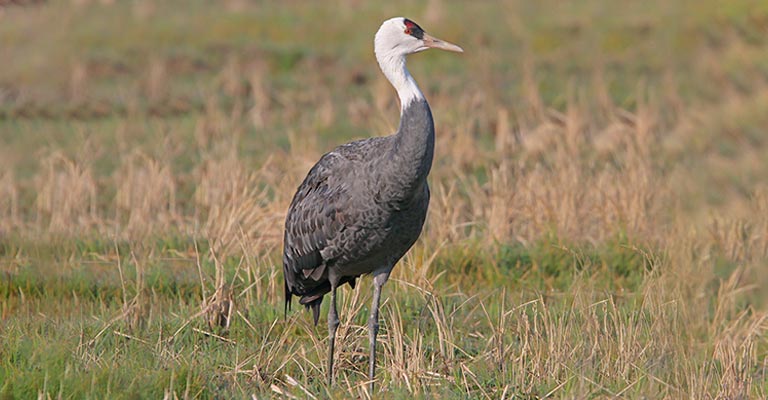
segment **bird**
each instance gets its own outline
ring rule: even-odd
[[[283,264],[286,314],[290,310],[292,296],[298,296],[300,304],[311,310],[316,326],[324,296],[330,292],[330,305],[328,315],[329,344],[326,375],[329,387],[333,384],[333,367],[336,330],[339,324],[336,302],[336,289],[346,283],[354,289],[360,275],[371,274],[373,283],[373,296],[368,323],[369,339],[369,378],[370,392],[375,388],[376,342],[379,326],[379,307],[382,287],[387,281],[393,268],[420,236],[426,217],[430,196],[427,180],[434,156],[435,131],[431,110],[422,92],[406,67],[406,56],[429,49],[438,49],[462,53],[461,47],[427,34],[418,24],[404,17],[394,17],[383,22],[374,37],[374,52],[380,69],[396,91],[400,101],[400,124],[393,135],[373,137],[344,144],[323,155],[310,170],[294,195],[286,216],[283,246]]]

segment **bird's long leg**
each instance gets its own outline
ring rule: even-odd
[[[370,347],[369,364],[369,371],[370,389],[371,395],[374,391],[375,370],[376,358],[376,339],[379,328],[378,317],[381,292],[382,287],[389,277],[389,272],[377,274],[373,279],[374,290],[370,317],[368,322]]]
[[[328,317],[329,339],[328,365],[327,374],[328,385],[331,386],[333,381],[333,366],[335,339],[337,329],[339,322],[336,306],[336,293],[337,285],[332,282],[331,295],[331,300]]]

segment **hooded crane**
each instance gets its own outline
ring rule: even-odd
[[[345,144],[322,156],[298,188],[288,211],[285,225],[283,262],[286,310],[290,308],[292,296],[300,297],[299,303],[312,310],[315,326],[318,320],[322,299],[329,292],[331,297],[328,316],[329,344],[327,371],[328,384],[332,385],[335,336],[339,321],[336,306],[336,289],[347,282],[353,289],[359,276],[370,273],[373,277],[373,299],[368,323],[370,344],[369,373],[371,393],[374,385],[376,341],[381,290],[395,264],[409,249],[420,235],[427,211],[430,195],[427,179],[432,164],[435,141],[433,119],[427,101],[406,67],[406,56],[432,48],[463,53],[460,47],[433,37],[424,32],[421,27],[409,19],[397,17],[385,21],[376,33],[374,43],[376,58],[383,73],[396,90],[400,100],[400,122],[397,132],[390,136],[369,138]]]

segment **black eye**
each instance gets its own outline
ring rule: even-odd
[[[404,33],[408,35],[410,35],[418,39],[422,39],[423,37],[424,32],[423,31],[417,24],[412,21],[405,19],[404,22],[405,28]]]

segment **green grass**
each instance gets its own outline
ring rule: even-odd
[[[121,320],[109,321],[122,313],[123,296],[135,296],[136,269],[128,255],[122,255],[123,282],[115,265],[117,252],[128,254],[129,246],[96,240],[37,245],[7,241],[3,243],[4,254],[14,253],[19,263],[6,270],[0,290],[4,325],[0,355],[0,381],[5,382],[0,393],[7,398],[27,398],[42,393],[55,397],[59,393],[72,398],[112,397],[117,398],[162,397],[165,390],[204,397],[248,398],[248,394],[267,391],[277,372],[295,377],[313,393],[325,393],[321,370],[323,351],[312,347],[306,335],[324,336],[325,326],[311,328],[307,312],[292,312],[287,321],[282,320],[280,303],[258,299],[242,306],[242,317],[250,323],[235,322],[227,335],[232,344],[186,329],[170,340],[171,336],[198,310],[202,291],[194,269],[195,260],[178,254],[190,251],[190,243],[158,241],[147,245],[160,261],[145,266],[143,295],[151,306],[139,328]],[[496,365],[484,365],[473,360],[487,348],[486,339],[477,336],[476,329],[483,329],[485,315],[477,310],[481,303],[490,316],[498,317],[502,303],[515,304],[518,296],[531,300],[545,295],[555,318],[583,318],[569,307],[573,300],[567,290],[575,279],[607,284],[604,290],[613,290],[623,282],[641,282],[646,272],[643,261],[619,246],[602,250],[586,250],[577,263],[568,251],[550,251],[544,243],[537,248],[503,247],[497,255],[487,256],[460,249],[445,251],[432,266],[446,275],[433,288],[439,300],[394,282],[387,310],[399,311],[406,338],[421,337],[425,357],[444,359],[442,368],[457,383],[425,390],[423,396],[455,396],[463,391],[455,364],[472,363],[478,386],[493,386],[515,379]],[[426,307],[437,300],[451,316],[456,341],[450,355],[440,354],[441,344]],[[285,339],[284,348],[270,350],[280,352],[293,348],[306,352],[311,374],[304,374],[298,363],[258,365],[271,345]],[[341,375],[363,380],[364,364],[356,354],[343,365]],[[541,380],[527,395],[541,396],[556,386],[552,377]],[[638,306],[632,295],[618,307],[618,313],[632,313]],[[347,351],[356,353],[365,340],[353,337],[341,346]],[[351,317],[354,326],[365,326],[365,312]],[[481,295],[448,294],[457,286],[470,293],[482,289]],[[223,260],[230,275],[241,260]],[[213,266],[203,261],[202,272],[207,278],[213,275]],[[348,307],[350,290],[344,289],[341,303]],[[511,331],[503,339],[515,343],[520,337]],[[198,319],[190,325],[208,331],[208,327]],[[245,288],[243,282],[234,278],[236,292]],[[407,392],[392,388],[392,396],[407,396]],[[384,317],[384,333],[389,329],[389,321]],[[524,318],[540,319],[534,312]],[[264,370],[265,376],[258,376],[257,370]],[[572,367],[580,368],[576,358]],[[586,263],[596,268],[589,272]]]
[[[311,392],[345,396],[337,389],[328,390],[323,383],[323,348],[313,346],[310,336],[324,337],[325,326],[312,327],[308,312],[294,311],[283,321],[280,298],[253,298],[238,307],[239,315],[226,334],[227,342],[202,334],[211,330],[201,319],[189,320],[199,309],[203,289],[210,293],[214,266],[206,259],[201,260],[201,271],[207,282],[201,286],[196,273],[193,243],[183,239],[150,241],[138,247],[156,260],[143,266],[141,296],[149,306],[138,325],[131,325],[130,318],[120,318],[124,302],[137,294],[137,268],[129,254],[135,245],[98,240],[61,240],[39,244],[7,239],[2,247],[5,260],[14,260],[5,270],[0,290],[4,328],[0,338],[0,378],[3,398],[26,398],[40,394],[76,398],[110,397],[117,398],[161,397],[167,392],[205,398],[247,398],[250,393],[269,393],[271,385],[290,375]],[[652,328],[661,318],[646,308],[641,288],[654,273],[646,254],[658,253],[651,249],[632,249],[620,241],[598,247],[568,247],[547,241],[533,246],[503,245],[496,254],[484,254],[468,248],[446,248],[432,264],[430,274],[436,278],[430,294],[396,280],[389,285],[383,323],[386,347],[393,347],[393,335],[397,334],[389,314],[396,311],[403,337],[420,341],[421,357],[432,361],[435,372],[445,375],[440,386],[422,388],[421,397],[462,397],[466,390],[479,395],[487,388],[505,387],[517,396],[536,398],[558,389],[569,370],[587,373],[612,360],[595,360],[587,348],[575,348],[557,374],[521,376],[504,361],[486,360],[491,333],[509,306],[518,304],[511,328],[499,336],[511,354],[525,353],[521,323],[540,324],[544,335],[566,335],[562,338],[577,342],[585,335],[574,329],[593,319],[608,337],[626,321],[639,321],[638,341],[652,341]],[[351,335],[343,338],[340,379],[364,380],[365,335]],[[363,303],[347,289],[342,290],[342,319],[350,318],[352,331],[365,329],[368,279],[358,291]],[[246,288],[246,279],[239,269],[243,258],[221,259],[236,293]],[[646,365],[635,366],[637,371],[665,377],[675,374],[658,357],[648,356]],[[646,379],[634,394],[666,393],[660,385]],[[608,395],[625,389],[620,380],[608,380],[609,386],[592,394]],[[435,324],[449,324],[453,337],[448,349]],[[407,389],[386,383],[388,397],[409,397]],[[442,320],[430,314],[437,305],[448,315]],[[581,295],[599,301],[588,307],[579,304]],[[267,266],[262,276],[278,276],[277,266]],[[303,361],[279,358],[298,351]],[[459,366],[468,366],[473,374],[469,382]],[[525,388],[515,389],[509,382],[529,382]],[[116,266],[119,253],[123,278]],[[357,304],[363,310],[350,316]],[[197,251],[208,250],[203,243]]]

